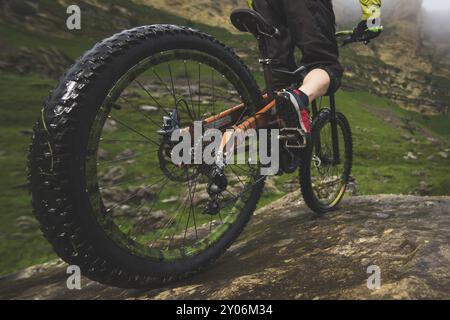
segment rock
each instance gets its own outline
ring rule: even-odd
[[[116,155],[115,160],[119,160],[132,158],[135,154],[136,155],[135,151],[134,151],[131,149],[125,149],[125,150]]]
[[[113,184],[121,180],[126,174],[126,170],[124,167],[120,166],[110,168],[106,173],[100,173],[100,177],[101,185],[108,185]]]
[[[115,131],[116,129],[117,131],[117,123],[116,121],[111,119],[107,119],[107,120],[104,125],[103,130],[106,133],[110,133]]]
[[[101,160],[107,160],[108,158],[109,153],[104,149],[103,148],[99,148],[97,152],[98,159]]]
[[[144,105],[139,107],[140,109],[141,110],[147,112],[158,111],[159,109],[158,107],[149,105]]]
[[[424,177],[426,174],[427,173],[423,170],[415,170],[411,172],[411,175],[415,177]],[[431,160],[429,159],[427,158],[427,160]]]
[[[403,158],[406,160],[417,160],[418,158],[414,153],[410,152],[408,152]]]
[[[443,151],[441,152],[439,152],[438,155],[444,159],[448,159],[448,153]]]
[[[427,142],[429,142],[431,144],[435,145],[439,144],[439,140],[431,137],[429,137],[427,138]]]
[[[347,188],[347,193],[353,196],[357,196],[358,194],[358,186],[357,182],[355,178],[351,176],[349,179],[349,182]]]
[[[403,134],[402,137],[404,139],[408,141],[409,141],[413,139],[413,137],[409,135]]]
[[[280,193],[280,191],[277,186],[274,179],[268,178],[270,179],[266,179],[265,188],[266,192],[276,194]]]
[[[165,204],[169,203],[173,203],[174,202],[179,201],[180,198],[176,196],[172,196],[168,198],[162,200],[161,202]]]
[[[140,186],[138,187],[129,187],[124,189],[115,187],[102,189],[101,193],[102,193],[103,200],[110,205],[106,207],[111,207],[118,203],[123,204],[129,205],[134,204],[138,205],[146,202],[150,202],[154,199],[156,195],[151,190],[151,188],[144,186]],[[120,209],[124,212],[124,207]]]
[[[414,193],[417,195],[425,196],[426,195],[430,195],[432,192],[432,185],[424,181],[421,181],[418,187],[416,188]]]
[[[205,204],[209,201],[210,197],[207,192],[206,185],[202,189],[201,185],[198,185],[196,189],[196,193],[195,194],[192,202],[194,206],[202,206],[202,204]],[[178,198],[177,201],[179,200]]]
[[[176,223],[175,219],[169,220],[169,218],[164,211],[157,211],[149,213],[148,209],[143,208],[141,211],[142,212],[133,225],[131,232],[132,235],[140,235],[145,234],[149,232],[163,228],[169,228]]]
[[[67,290],[66,265],[58,261],[32,267],[21,272],[0,278],[0,299],[211,299],[352,299],[450,299],[450,251],[448,247],[450,240],[450,197],[427,197],[390,195],[355,197],[344,199],[340,210],[321,217],[314,214],[304,206],[298,204],[300,193],[289,194],[265,207],[258,210],[242,234],[222,257],[202,273],[187,279],[147,290],[136,290],[111,288],[82,277],[82,290]],[[366,269],[372,265],[379,266],[381,273],[381,289],[370,290],[366,285],[369,275]],[[158,216],[147,219],[158,221]]]
[[[27,136],[32,136],[34,132],[32,131],[34,130],[23,129],[25,130],[20,130],[19,133],[20,135]]]
[[[15,220],[15,224],[18,229],[25,232],[27,231],[38,230],[39,228],[39,224],[37,220],[34,217],[30,216],[20,216]]]
[[[379,219],[385,219],[389,218],[389,215],[385,213],[379,212],[378,212],[374,214],[376,218],[377,217]]]

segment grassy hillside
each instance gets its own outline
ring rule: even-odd
[[[337,99],[339,107],[349,117],[353,130],[355,145],[355,156],[354,175],[358,183],[360,194],[396,193],[414,193],[436,195],[450,194],[450,158],[444,159],[444,153],[450,154],[450,118],[442,116],[424,116],[403,110],[386,99],[363,92],[340,92]],[[53,251],[40,234],[37,224],[31,217],[30,199],[26,187],[26,154],[31,134],[30,130],[48,93],[56,82],[56,78],[33,70],[21,74],[12,71],[0,73],[0,162],[3,172],[0,182],[0,203],[2,210],[0,218],[0,275],[55,257]],[[255,47],[249,35],[236,36],[225,30],[194,23],[164,12],[122,1],[109,1],[108,9],[102,10],[86,2],[82,10],[87,13],[83,19],[83,30],[75,32],[65,31],[65,7],[54,1],[39,1],[39,11],[33,7],[8,7],[13,13],[0,19],[0,44],[5,44],[0,53],[3,58],[24,47],[38,56],[40,48],[54,48],[72,60],[88,49],[97,41],[119,30],[139,25],[157,23],[173,23],[193,26],[212,34],[230,46],[235,47],[255,69],[250,49]],[[295,188],[296,175],[272,179],[279,192],[272,192],[263,198],[261,205],[281,196],[290,189],[284,186]],[[25,27],[17,21],[25,14],[23,21],[28,21]],[[262,83],[262,74],[257,72],[257,80]]]

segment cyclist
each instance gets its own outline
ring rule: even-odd
[[[318,97],[335,92],[339,88],[344,69],[339,62],[339,55],[337,41],[335,35],[335,17],[332,0],[249,0],[249,5],[262,15],[268,22],[278,28],[280,32],[280,36],[269,40],[268,45],[269,56],[273,61],[274,69],[292,71],[297,68],[294,56],[294,48],[298,47],[302,52],[301,64],[307,67],[309,72],[300,88],[291,87],[290,79],[286,79],[282,74],[274,72],[275,86],[277,90],[288,88],[279,92],[277,99],[277,104],[281,117],[285,120],[287,127],[301,127],[308,136],[310,134],[309,103]],[[380,17],[381,5],[381,0],[360,0],[363,15],[361,21],[354,30],[353,37],[369,40],[378,36],[380,31],[371,27],[377,25]]]

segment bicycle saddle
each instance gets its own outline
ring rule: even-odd
[[[240,31],[245,32],[249,32],[255,36],[256,38],[260,38],[260,36],[264,36],[273,37],[279,34],[279,30],[270,24],[265,20],[263,16],[254,10],[248,9],[235,9],[231,14],[230,19],[233,25]]]

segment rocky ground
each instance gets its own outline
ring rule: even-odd
[[[323,217],[314,216],[300,201],[299,193],[292,193],[258,211],[243,234],[223,257],[207,271],[190,279],[162,288],[147,290],[127,290],[107,287],[83,278],[81,290],[68,290],[66,286],[66,265],[58,261],[33,267],[0,280],[0,298],[7,299],[166,299],[250,299],[254,298],[297,299],[446,299],[450,298],[450,197],[380,196],[352,197],[345,201],[339,211]],[[381,289],[369,290],[367,286],[367,267],[376,264],[381,270]]]

